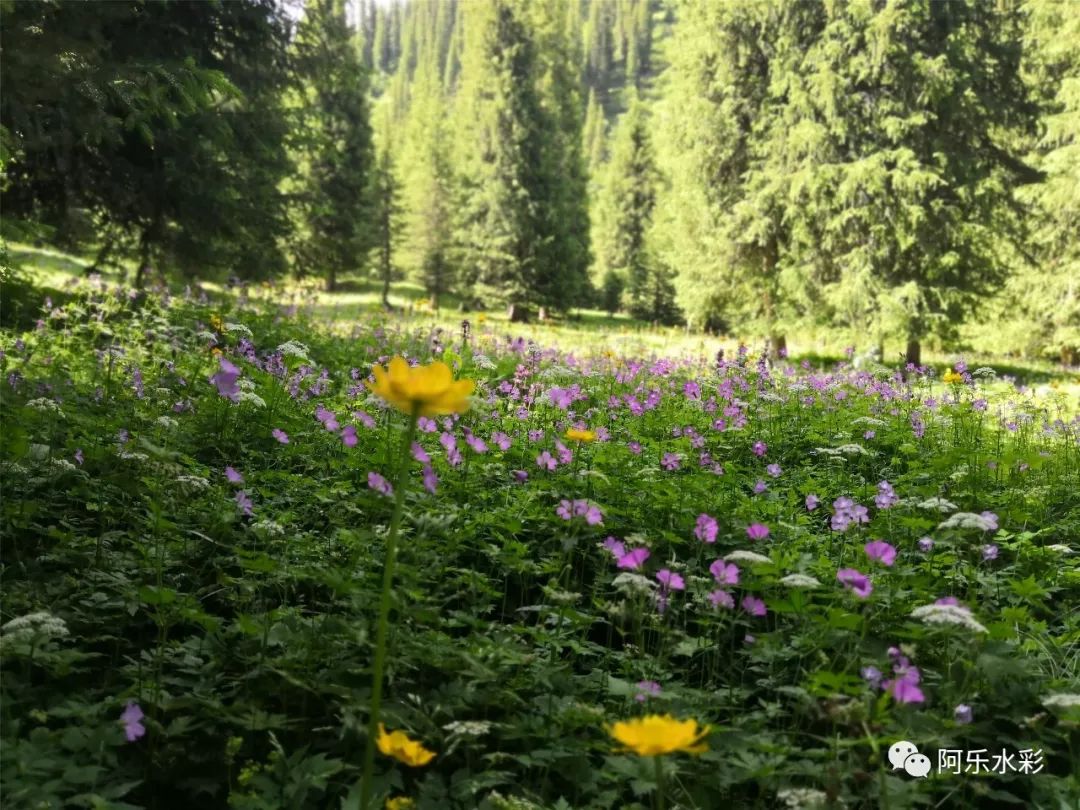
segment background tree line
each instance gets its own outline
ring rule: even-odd
[[[912,360],[928,335],[951,341],[963,321],[979,318],[1021,325],[1026,346],[1067,351],[1080,344],[1080,17],[1070,1],[772,0],[720,3],[703,0],[311,0],[288,8],[272,1],[1,2],[4,91],[0,100],[5,225],[43,224],[59,242],[94,244],[102,263],[118,252],[137,255],[140,267],[169,266],[194,275],[222,271],[253,279],[291,272],[322,275],[332,288],[344,273],[372,273],[384,286],[400,276],[418,280],[437,303],[451,293],[470,306],[601,307],[655,321],[715,329],[758,329],[781,346],[785,330],[807,323],[840,325],[868,336],[906,335]]]

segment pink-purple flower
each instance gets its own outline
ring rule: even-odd
[[[368,487],[381,494],[387,497],[393,496],[393,486],[380,474],[372,471],[368,473],[367,479]]]
[[[844,568],[837,571],[837,579],[857,596],[861,599],[866,599],[871,593],[873,589],[870,578],[857,570],[852,568]]]
[[[286,432],[278,428],[274,428],[271,432],[271,434],[279,443],[284,444],[289,444],[289,438]]]
[[[735,585],[739,583],[739,577],[740,573],[739,569],[735,564],[729,563],[722,559],[718,559],[711,564],[709,570],[718,584],[723,585]]]
[[[742,609],[748,614],[752,616],[759,617],[765,616],[767,612],[764,601],[751,595],[747,595],[742,599],[741,604]]]
[[[880,540],[875,540],[865,544],[864,549],[865,553],[871,560],[879,562],[886,566],[893,566],[897,555],[897,549],[887,542]]]
[[[141,723],[144,718],[144,714],[139,705],[134,702],[129,702],[126,706],[120,717],[120,721],[124,728],[125,737],[128,742],[133,742],[144,736],[146,732],[145,726]]]
[[[752,540],[762,540],[769,537],[770,531],[768,527],[764,524],[755,522],[750,524],[746,529],[747,536]]]
[[[698,515],[694,531],[694,536],[699,540],[705,543],[710,544],[715,543],[718,531],[718,525],[716,519],[705,513]]]

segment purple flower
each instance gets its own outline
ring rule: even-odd
[[[589,504],[584,514],[584,516],[588,525],[597,525],[602,523],[603,516],[601,511],[596,505]]]
[[[244,482],[243,476],[234,468],[231,466],[226,466],[224,473],[226,478],[230,483],[239,484],[243,484]]]
[[[245,491],[239,489],[235,494],[235,501],[242,514],[249,517],[253,515],[253,502]]]
[[[220,395],[236,402],[240,396],[237,381],[241,373],[240,369],[224,357],[219,357],[220,369],[217,374],[213,375],[210,380],[217,388]],[[141,374],[139,379],[141,384]]]
[[[861,599],[866,599],[871,593],[873,589],[870,578],[855,569],[847,568],[838,570],[837,575],[838,580],[852,591],[855,595]]]
[[[752,616],[759,617],[765,616],[767,612],[764,601],[753,596],[747,595],[742,599],[741,604],[742,609],[748,614]]]
[[[860,674],[873,688],[878,688],[881,684],[883,676],[882,672],[874,666],[866,666],[861,669]]]
[[[640,455],[642,451],[642,447],[641,444],[635,441],[632,441],[627,444],[629,450],[636,455]]]
[[[884,565],[890,567],[894,564],[897,553],[897,549],[887,542],[879,540],[875,540],[866,544],[864,550],[867,556],[872,560],[880,562]]]
[[[685,584],[684,579],[677,573],[672,572],[666,568],[661,570],[656,574],[656,578],[661,584],[664,590],[685,590]]]
[[[573,504],[568,500],[562,499],[559,506],[556,509],[556,514],[565,521],[569,521],[573,516]]]
[[[438,479],[431,465],[426,463],[423,468],[423,485],[428,492],[435,495],[438,482]]]
[[[734,609],[735,603],[733,596],[727,591],[722,589],[718,589],[711,592],[708,596],[709,600],[714,607],[723,607],[727,609]]]
[[[722,559],[718,559],[711,564],[709,570],[718,584],[723,585],[735,585],[739,583],[740,570],[735,564],[728,563]]]
[[[512,442],[511,438],[506,434],[500,431],[496,431],[491,437],[492,442],[501,450],[505,451],[511,448]]]
[[[886,481],[881,481],[878,485],[878,493],[875,497],[875,504],[880,509],[887,509],[899,501],[891,485]]]
[[[958,704],[954,710],[954,718],[957,723],[964,725],[972,723],[973,716],[972,707],[967,704]]]
[[[695,537],[701,541],[708,544],[715,543],[718,530],[718,525],[715,519],[707,514],[703,513],[698,516],[695,527],[694,532]]]
[[[488,447],[484,441],[470,432],[466,432],[466,441],[473,451],[478,454],[484,454],[488,451]]]
[[[997,559],[999,552],[998,546],[994,544],[987,544],[982,547],[982,559],[986,561],[991,561]]]
[[[289,444],[289,438],[287,434],[281,429],[276,428],[272,430],[272,435],[279,443],[284,444]]]
[[[961,605],[959,601],[956,597],[950,596],[946,596],[935,600],[934,604],[938,605],[949,606],[956,606]]]
[[[524,470],[513,470],[513,475],[517,483],[525,483],[528,479],[528,472]]]
[[[746,529],[747,536],[752,540],[762,540],[769,537],[770,531],[766,525],[756,522],[749,525]]]
[[[84,457],[82,449],[78,448],[74,454],[74,458],[77,463],[81,466],[84,462]]]
[[[372,471],[368,473],[367,481],[368,487],[385,496],[389,497],[393,495],[393,487],[383,476]]]
[[[760,494],[767,490],[767,484],[762,480],[758,480],[755,485],[753,489],[755,494]]]
[[[557,466],[557,462],[553,456],[546,450],[536,457],[536,465],[541,468],[550,471],[554,471]]]
[[[864,439],[868,440],[872,440],[876,436],[876,432],[873,430],[867,430],[864,434]]]
[[[924,553],[928,553],[934,548],[934,541],[928,536],[920,539],[917,544],[920,551]]]
[[[806,496],[805,503],[806,507],[808,511],[814,511],[820,503],[819,497],[815,494],[810,494]]]
[[[980,516],[987,522],[987,531],[998,531],[998,518],[996,514],[988,511],[983,511]]]
[[[764,456],[767,451],[767,446],[764,442],[760,441],[756,441],[753,445],[752,449],[754,454],[760,457]]]
[[[134,742],[145,735],[146,730],[142,722],[144,714],[139,705],[134,702],[129,702],[126,706],[120,717],[120,721],[124,727],[125,736],[128,742]]]
[[[638,694],[634,698],[639,702],[645,702],[650,697],[655,697],[661,695],[661,685],[654,681],[644,680],[637,683]]]
[[[663,455],[661,462],[662,468],[668,471],[673,471],[678,469],[681,463],[679,455],[675,453],[668,452]]]
[[[917,684],[918,681],[913,682],[904,678],[898,678],[893,680],[885,682],[883,686],[888,693],[891,694],[898,703],[923,703],[925,700],[925,696]]]
[[[766,470],[768,474],[772,477],[778,477],[782,474],[782,470],[779,464],[774,463],[767,465]]]
[[[351,448],[356,446],[358,442],[357,428],[352,425],[347,425],[341,432],[340,436],[344,446]]]

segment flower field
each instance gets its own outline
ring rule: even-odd
[[[735,356],[628,357],[611,351],[568,353],[489,328],[411,329],[364,320],[342,335],[265,297],[130,292],[89,279],[44,302],[36,326],[2,331],[2,769],[4,808],[664,808],[1075,808],[1080,800],[1080,427],[1075,402],[1034,395],[985,368],[889,369]],[[911,741],[934,765],[922,778],[889,761],[895,742]],[[939,751],[967,751],[956,773],[939,767]]]

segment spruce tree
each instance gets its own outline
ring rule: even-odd
[[[323,273],[328,291],[335,289],[340,272],[364,267],[368,253],[374,243],[370,197],[374,157],[366,72],[361,66],[346,23],[343,0],[308,0],[294,43],[294,60],[297,75],[296,136],[294,147],[299,156],[301,178],[294,191],[300,227],[295,253],[298,271]]]

